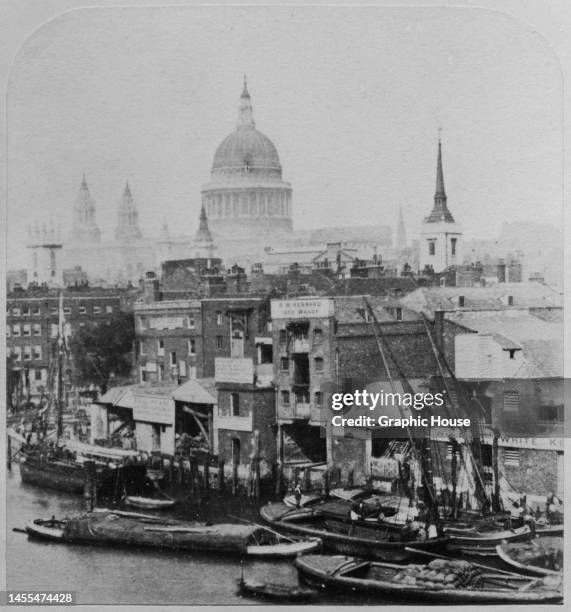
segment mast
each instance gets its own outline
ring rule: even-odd
[[[58,442],[63,436],[63,377],[64,355],[64,322],[63,299],[63,293],[60,292],[58,333],[56,355],[56,374],[57,394],[56,403],[57,417],[56,434]]]

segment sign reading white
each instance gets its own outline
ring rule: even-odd
[[[137,421],[174,425],[174,400],[169,397],[137,396],[134,398],[133,419]]]
[[[334,312],[334,303],[332,299],[328,298],[318,298],[314,299],[306,299],[274,300],[271,301],[271,313],[272,319],[295,319],[318,318],[324,318],[333,316]]]
[[[224,382],[235,383],[252,384],[254,380],[254,370],[252,358],[215,358],[215,382]]]

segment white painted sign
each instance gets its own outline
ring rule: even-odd
[[[254,370],[252,358],[215,358],[215,382],[223,382],[249,384],[253,384],[254,378]]]
[[[272,319],[296,319],[319,318],[326,318],[334,315],[334,301],[329,298],[303,298],[305,299],[275,300],[271,300],[271,313]]]
[[[145,368],[147,372],[151,372],[152,373],[157,372],[157,364],[154,362],[147,362]]]
[[[138,396],[134,397],[133,420],[147,422],[174,425],[175,407],[173,398],[168,397]]]

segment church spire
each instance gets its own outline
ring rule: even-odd
[[[244,78],[243,90],[240,99],[238,120],[237,125],[238,129],[243,128],[255,128],[255,123],[253,117],[253,110],[250,95],[248,91],[246,74]]]
[[[396,235],[396,248],[400,250],[406,248],[407,244],[406,235],[406,230],[403,216],[402,207],[399,207],[399,215],[397,228]]]
[[[432,223],[446,222],[453,223],[454,219],[447,206],[447,198],[444,185],[442,158],[442,144],[439,136],[438,145],[436,183],[433,208],[430,214],[426,219],[427,222]]]
[[[204,205],[202,205],[200,215],[199,224],[199,228],[195,237],[196,242],[213,242],[212,237],[208,225],[207,218]]]

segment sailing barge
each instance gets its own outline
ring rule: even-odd
[[[118,545],[167,549],[182,551],[211,551],[263,557],[291,557],[296,555],[315,551],[322,546],[318,538],[292,538],[281,535],[266,527],[254,525],[193,523],[164,519],[155,516],[136,513],[116,511],[98,511],[59,521],[52,519],[37,519],[26,526],[26,530],[30,536],[70,543],[104,545]]]

